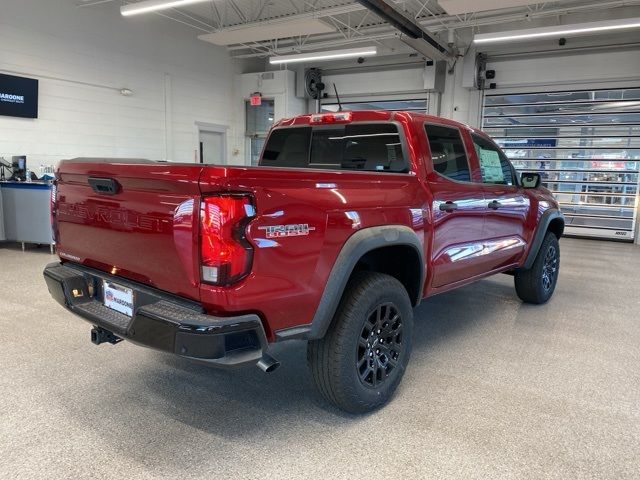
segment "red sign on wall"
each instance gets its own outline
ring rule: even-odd
[[[250,102],[251,106],[260,106],[261,104],[262,98],[261,93],[255,93],[250,95]]]

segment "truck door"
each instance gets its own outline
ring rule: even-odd
[[[501,268],[517,262],[524,253],[526,237],[525,223],[529,209],[529,199],[522,191],[518,184],[514,169],[502,151],[490,140],[480,135],[471,134],[475,154],[480,169],[486,205],[484,228],[486,266],[489,271]]]
[[[460,129],[456,127],[446,125],[427,123],[425,128],[431,161],[426,162],[426,179],[433,196],[432,205],[432,218],[434,233],[431,256],[433,264],[432,287],[436,288],[462,281],[483,273],[483,269],[476,260],[476,256],[483,250],[483,226],[485,210],[485,202],[482,185],[474,180]]]

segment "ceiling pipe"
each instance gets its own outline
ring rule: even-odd
[[[399,39],[414,49],[419,53],[433,60],[449,60],[455,57],[454,52],[441,44],[427,32],[422,29],[422,27],[405,16],[383,0],[356,0],[362,5],[395,28],[400,32]]]

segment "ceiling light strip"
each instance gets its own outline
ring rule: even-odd
[[[522,40],[542,38],[577,35],[625,29],[640,28],[640,18],[633,18],[607,21],[591,22],[579,24],[566,25],[500,32],[474,35],[474,44],[483,44]]]
[[[180,7],[198,3],[204,3],[211,0],[146,0],[121,6],[120,10],[122,16],[130,16],[140,14],[149,13],[157,11]]]
[[[364,47],[362,48],[357,48],[318,52],[314,52],[281,56],[275,56],[270,58],[269,61],[271,65],[312,61],[321,61],[359,57],[364,57],[377,55],[377,47]]]

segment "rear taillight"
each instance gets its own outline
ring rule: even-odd
[[[52,238],[55,245],[57,239],[56,224],[55,220],[57,205],[57,181],[54,181],[51,186],[50,207],[50,221],[52,233]]]
[[[207,196],[202,199],[200,217],[200,235],[201,275],[204,282],[222,286],[234,283],[246,276],[250,271],[253,258],[253,248],[246,238],[246,226],[256,214],[250,196],[238,194],[226,195]]]

